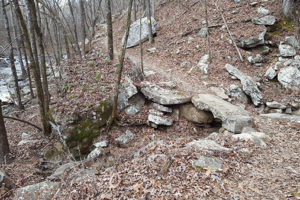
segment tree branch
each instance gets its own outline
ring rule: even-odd
[[[30,122],[20,119],[13,117],[7,116],[3,116],[3,118],[10,119],[25,123],[26,124],[30,125],[36,128],[41,131],[42,131],[42,128],[38,127],[37,125],[33,124]]]

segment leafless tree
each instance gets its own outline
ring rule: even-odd
[[[0,99],[0,164],[2,164],[5,160],[6,155],[9,153],[9,144],[8,142],[6,130],[4,120],[2,114],[2,103]],[[3,3],[4,0],[2,0]]]

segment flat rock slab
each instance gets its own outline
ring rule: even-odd
[[[35,184],[20,188],[16,190],[14,200],[37,199],[52,199],[53,196],[58,192],[60,183],[56,182],[44,181],[46,182],[42,182]]]
[[[223,161],[217,158],[202,156],[197,160],[193,160],[192,163],[193,167],[198,168],[205,169],[209,169],[209,168],[213,171],[217,171],[222,170],[223,162]]]
[[[270,26],[275,24],[276,20],[276,18],[274,16],[269,15],[259,18],[258,17],[253,19],[253,22],[258,25],[266,25]]]
[[[202,139],[200,140],[196,140],[191,142],[186,145],[187,148],[195,148],[195,149],[200,151],[203,150],[221,151],[229,152],[232,150],[224,147],[215,142],[216,141],[206,139]]]
[[[262,114],[259,116],[266,117],[274,119],[281,120],[289,122],[296,123],[300,124],[300,116],[292,115],[285,114],[279,113],[271,113],[267,114]]]
[[[143,93],[146,98],[156,103],[163,105],[172,105],[181,104],[185,103],[190,102],[191,98],[192,97],[184,92],[174,90],[170,90],[162,88],[152,83],[146,82],[142,82],[146,85],[145,86],[141,88],[141,92]]]
[[[253,120],[248,112],[244,110],[239,107],[232,104],[226,101],[225,101],[219,97],[209,94],[201,94],[197,95],[192,98],[192,102],[198,109],[212,112],[215,118],[222,120],[222,126],[229,131],[236,133],[240,133],[242,131],[243,127],[250,126],[250,128],[253,124]]]
[[[173,120],[165,117],[163,116],[158,116],[153,114],[149,114],[148,117],[148,121],[155,124],[155,125],[159,125],[170,126],[173,124]]]

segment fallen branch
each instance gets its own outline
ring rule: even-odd
[[[33,124],[30,122],[20,119],[13,117],[7,116],[3,116],[3,118],[10,119],[25,123],[26,124],[30,125],[41,131],[42,131],[42,128],[38,127],[37,125]]]
[[[228,32],[228,35],[229,33],[231,39],[233,43],[235,48],[236,48],[238,54],[241,61],[243,62],[243,58],[240,51],[239,50],[239,49],[236,44],[235,40],[234,40],[230,30],[227,23],[225,18],[222,12],[219,8],[216,2],[214,3],[216,8],[218,12],[220,12],[221,15],[224,23]]]

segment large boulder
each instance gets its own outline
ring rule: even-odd
[[[170,90],[162,88],[154,84],[147,82],[143,82],[144,84],[144,86],[142,86],[141,91],[147,99],[148,99],[156,103],[163,105],[172,105],[181,104],[185,103],[190,102],[191,98],[192,97],[184,92],[174,90]]]
[[[257,18],[259,17],[253,19],[252,21],[256,24],[259,25],[266,25],[271,26],[275,24],[276,20],[276,18],[274,16],[268,15],[260,18]]]
[[[248,95],[250,96],[252,101],[255,106],[257,106],[260,104],[261,104],[263,98],[262,93],[259,89],[256,82],[249,76],[246,75],[233,66],[229,64],[226,64],[225,67],[228,72],[229,73],[234,76],[240,80],[243,87],[243,91]]]
[[[136,87],[133,83],[132,80],[127,77],[126,76],[126,81],[122,86],[122,87],[118,96],[118,110],[122,110],[130,105],[129,102],[128,102],[131,97],[138,93],[138,91]]]
[[[291,57],[296,55],[296,51],[294,47],[288,44],[281,43],[283,44],[280,44],[278,48],[279,48],[280,54],[281,56],[286,57]]]
[[[266,30],[263,31],[263,32],[256,36],[246,37],[240,38],[237,45],[241,48],[247,49],[252,48],[257,46],[262,45],[265,43],[265,39],[264,39],[266,32]]]
[[[198,110],[193,104],[189,103],[190,104],[185,104],[180,106],[180,115],[187,120],[196,123],[203,124],[210,123],[213,121],[213,117],[212,113],[206,111]]]
[[[55,194],[59,193],[59,185],[61,185],[57,182],[44,181],[46,182],[41,182],[36,184],[23,187],[16,190],[14,200],[18,200],[35,199],[52,199]]]
[[[130,29],[127,45],[127,48],[133,47],[139,44],[140,38],[140,19],[137,20],[131,24]],[[141,19],[141,41],[143,42],[147,40],[148,36],[148,21],[147,17],[145,17]],[[156,21],[152,16],[151,18],[152,30],[152,34],[154,34],[156,33],[156,29],[158,25]],[[123,44],[124,40],[125,36],[124,35],[122,42]]]
[[[239,133],[242,131],[243,127],[250,126],[250,128],[253,124],[253,120],[248,112],[244,110],[239,107],[232,104],[216,96],[209,94],[200,94],[198,95],[193,97],[192,99],[192,103],[200,110],[209,111],[213,114],[215,118],[220,119],[222,122],[222,126],[230,132]]]
[[[289,89],[295,90],[298,91],[300,90],[300,67],[296,67],[290,66],[291,67],[281,68],[278,74],[278,80],[283,87]]]

